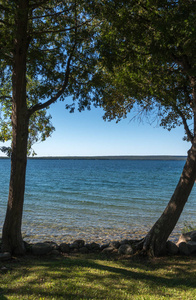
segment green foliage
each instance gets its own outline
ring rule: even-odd
[[[29,120],[29,127],[28,150],[28,155],[36,155],[32,147],[33,144],[39,141],[45,141],[47,137],[51,136],[52,132],[56,129],[51,125],[51,115],[47,115],[47,109],[43,109],[32,114]],[[0,103],[1,107],[0,124],[0,141],[3,142],[12,141],[12,126],[11,117],[12,109],[11,86],[11,81],[9,76],[0,89]],[[36,89],[39,85],[39,81],[33,81],[29,78],[27,78],[27,103],[28,107],[37,104]],[[0,150],[5,153],[9,156],[11,155],[11,151],[10,147],[2,146]]]
[[[64,101],[68,96],[73,96],[73,103],[67,102],[65,106],[73,112],[77,101],[78,110],[89,109],[93,100],[95,106],[100,105],[105,109],[105,119],[114,119],[119,120],[126,117],[133,107],[139,106],[142,112],[155,112],[162,127],[169,129],[184,124],[187,140],[193,140],[193,130],[190,126],[193,120],[195,112],[194,94],[196,70],[195,21],[195,1],[165,1],[150,0],[112,1],[108,0],[102,1],[69,0],[65,2],[53,1],[28,1],[20,2],[20,6],[14,1],[5,1],[0,2],[0,70],[1,132],[0,141],[7,141],[11,135],[10,110],[12,92],[12,73],[15,62],[15,40],[20,39],[16,32],[17,23],[27,11],[26,35],[24,37],[28,48],[26,60],[26,73],[27,105],[31,116],[29,134],[29,147],[38,140],[44,140],[54,130],[46,113],[45,109],[59,99]]]
[[[58,100],[65,100],[69,96],[73,96],[73,100],[77,100],[79,110],[83,110],[86,106],[90,110],[91,94],[92,85],[91,80],[96,68],[97,54],[95,47],[95,42],[96,28],[98,21],[90,18],[88,5],[90,1],[76,0],[72,0],[60,2],[58,0],[52,1],[26,1],[0,1],[0,87],[1,120],[0,127],[1,131],[0,140],[4,142],[10,139],[12,134],[11,127],[11,118],[10,120],[13,98],[13,90],[12,75],[14,66],[16,63],[15,52],[16,54],[16,45],[22,38],[27,48],[26,61],[26,103],[30,117],[29,126],[29,150],[34,142],[42,141],[52,133],[54,128],[51,124],[51,117],[47,115],[47,108]],[[17,31],[21,22],[23,22],[22,26],[27,29],[23,36],[20,36]],[[28,19],[23,18],[26,14]]]
[[[103,22],[100,32],[99,40],[100,50],[99,71],[97,75],[99,82],[99,89],[94,92],[95,101],[105,109],[105,118],[110,120],[115,119],[119,120],[127,115],[130,110],[137,105],[141,108],[143,112],[155,111],[160,121],[160,125],[170,130],[170,129],[183,124],[189,140],[193,139],[193,131],[189,127],[194,117],[195,103],[194,91],[195,87],[196,65],[196,47],[195,40],[196,36],[195,23],[195,15],[196,5],[195,1],[169,1],[145,0],[137,1],[133,0],[129,1],[105,1],[106,4],[105,9],[102,13],[105,19]]]

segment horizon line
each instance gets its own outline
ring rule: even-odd
[[[120,160],[159,160],[184,160],[188,157],[184,155],[91,155],[87,155],[63,156],[54,156],[50,155],[52,156],[32,156],[26,158],[29,159],[52,159],[77,160],[82,159],[86,160],[90,159],[95,160]],[[0,156],[0,159],[10,159],[9,157],[5,156]]]

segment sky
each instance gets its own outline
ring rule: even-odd
[[[122,155],[186,155],[189,148],[190,148],[190,144],[182,140],[184,133],[183,127],[179,127],[170,131],[170,132],[160,127],[155,123],[151,125],[145,119],[142,123],[137,121],[131,121],[132,115],[130,114],[126,119],[122,120],[118,123],[114,121],[109,122],[102,119],[104,113],[101,108],[92,108],[91,111],[87,111],[71,113],[65,109],[65,102],[57,102],[51,106],[49,112],[52,116],[52,122],[56,130],[53,132],[52,136],[45,141],[34,145],[34,149],[38,156],[87,156]]]
[[[114,121],[109,122],[102,119],[104,113],[101,108],[92,108],[91,111],[87,111],[71,113],[65,109],[65,102],[58,102],[50,106],[49,112],[52,116],[52,123],[56,130],[53,133],[51,137],[44,142],[37,143],[33,147],[38,156],[80,156],[137,155],[186,155],[189,148],[190,148],[190,144],[182,140],[184,133],[183,127],[179,127],[170,131],[170,132],[160,127],[155,123],[151,125],[145,119],[142,123],[137,121],[131,121],[133,115],[129,114],[127,118],[122,120],[118,124]],[[0,152],[0,156],[4,156],[3,153]],[[0,146],[4,145],[1,142]]]

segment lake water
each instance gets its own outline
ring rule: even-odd
[[[126,238],[141,238],[151,227],[164,210],[173,192],[181,174],[185,161],[168,160],[53,160],[28,160],[26,183],[25,200],[22,230],[25,241],[34,241],[52,240],[57,242],[70,241],[80,238],[90,241],[105,242],[109,240],[120,240]],[[2,229],[7,203],[10,169],[10,159],[0,159],[0,230]],[[171,238],[176,239],[184,226],[185,222],[196,224],[196,188],[194,187],[188,202]]]

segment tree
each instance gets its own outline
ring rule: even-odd
[[[139,107],[141,112],[149,112],[158,117],[161,125],[169,130],[183,123],[185,131],[185,139],[191,142],[191,147],[181,176],[173,195],[163,213],[143,240],[136,246],[146,252],[156,256],[162,254],[165,250],[167,240],[175,226],[188,199],[196,178],[196,47],[195,40],[196,36],[195,23],[196,2],[191,0],[184,1],[180,0],[152,0],[128,1],[104,1],[108,3],[102,11],[102,16],[105,17],[100,33],[100,68],[96,75],[100,88],[94,91],[94,100],[105,109],[105,119],[111,120],[125,118],[133,107]],[[101,10],[97,9],[98,15]]]
[[[11,1],[1,0],[0,5],[0,78],[1,82],[0,97],[2,114],[1,115],[1,141],[11,139],[12,143],[11,150],[11,171],[9,191],[7,211],[2,234],[2,250],[17,254],[23,254],[25,250],[21,232],[22,215],[24,198],[27,154],[35,140],[39,139],[43,140],[54,130],[46,113],[46,109],[58,100],[62,100],[71,95],[78,100],[79,111],[90,106],[90,83],[97,56],[94,46],[93,39],[96,25],[90,18],[86,9],[87,1],[77,0],[60,1],[56,0],[23,0]],[[10,108],[12,111],[10,122],[9,116]]]
[[[28,144],[27,151],[28,155],[36,155],[32,147],[35,142],[47,140],[45,139],[50,136],[55,129],[51,123],[51,115],[47,115],[47,108],[36,112],[31,116],[29,120],[28,139]],[[11,116],[12,112],[11,89],[11,78],[9,77],[6,81],[4,77],[4,83],[3,81],[0,89],[1,97],[0,101],[1,107],[0,130],[0,141],[3,142],[12,141],[12,131]],[[37,81],[33,81],[27,77],[27,90],[28,96],[27,100],[29,105],[36,104],[37,100],[36,95],[33,93],[31,96],[32,88],[35,90],[39,83]],[[12,150],[11,147],[1,146],[0,151],[4,152],[8,157],[11,157]]]

